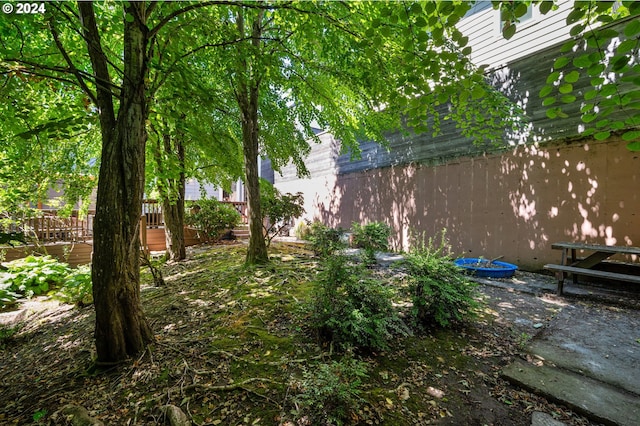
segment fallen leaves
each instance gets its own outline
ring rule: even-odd
[[[87,373],[95,352],[92,339],[93,319],[92,308],[72,309],[39,313],[35,322],[19,333],[13,344],[1,353],[0,424],[30,424],[35,413],[52,413],[69,404],[85,407],[90,415],[110,425],[150,426],[163,423],[171,411],[197,425],[260,424],[305,425],[304,419],[290,419],[292,393],[299,391],[288,385],[306,363],[331,359],[306,331],[306,318],[299,311],[308,296],[308,282],[315,274],[315,261],[291,248],[274,258],[274,266],[249,272],[241,267],[245,253],[237,246],[203,248],[185,262],[169,265],[163,271],[167,285],[159,290],[142,292],[144,306],[158,338],[142,357],[96,377]],[[352,420],[361,424],[400,424],[423,425],[436,422],[479,425],[490,406],[492,423],[527,424],[528,417],[521,412],[534,410],[559,413],[557,418],[580,424],[580,418],[547,403],[543,399],[511,387],[499,378],[500,366],[522,352],[516,341],[521,332],[536,333],[533,324],[545,323],[550,316],[545,304],[519,294],[487,290],[487,316],[468,329],[422,335],[399,341],[393,351],[368,358],[369,378],[363,381],[363,398],[368,401]],[[376,276],[402,286],[402,281],[393,279],[395,271],[383,270]],[[408,309],[404,300],[397,301],[396,306]],[[517,317],[528,320],[518,324]]]

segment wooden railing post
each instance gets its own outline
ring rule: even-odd
[[[149,248],[147,242],[147,219],[145,214],[142,214],[140,220],[140,237],[141,249],[147,256],[149,253]]]

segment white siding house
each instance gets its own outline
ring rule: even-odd
[[[516,25],[517,31],[511,39],[507,40],[502,36],[499,10],[494,9],[490,1],[478,1],[460,22],[458,28],[465,36],[469,37],[469,44],[472,48],[471,60],[478,66],[487,65],[489,70],[495,70],[524,57],[529,55],[533,52],[543,50],[569,38],[569,29],[566,25],[565,21],[573,5],[572,1],[565,0],[558,3],[558,9],[550,11],[545,16],[540,13],[537,6],[530,6],[531,11],[527,19],[523,19]]]

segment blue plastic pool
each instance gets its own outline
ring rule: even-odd
[[[463,268],[477,276],[483,277],[500,278],[505,278],[513,276],[518,266],[505,262],[497,261],[490,262],[494,267],[483,267],[482,265],[487,264],[488,260],[483,258],[459,258],[454,261],[455,264]]]

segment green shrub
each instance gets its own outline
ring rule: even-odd
[[[413,305],[413,313],[419,324],[427,326],[437,325],[441,327],[447,327],[467,321],[475,318],[479,303],[476,298],[476,284],[469,280],[459,267],[454,264],[451,250],[443,230],[439,243],[430,238],[426,243],[423,238],[415,242],[404,263],[411,278],[411,290]]]
[[[297,409],[294,413],[298,419],[306,418],[307,424],[320,425],[340,425],[349,424],[356,415],[364,400],[360,397],[362,380],[367,377],[367,364],[352,358],[345,358],[341,360],[328,363],[321,363],[314,365],[309,368],[303,366],[303,377],[301,381],[294,383],[294,387],[299,389],[300,393],[294,397]]]
[[[35,256],[31,255],[24,258],[6,263],[7,270],[0,273],[0,306],[4,306],[15,302],[20,295],[29,298],[33,296],[48,293],[57,288],[55,296],[64,302],[85,305],[92,303],[91,273],[89,265],[74,269],[50,256]]]
[[[346,244],[343,238],[345,234],[344,230],[340,228],[331,228],[317,221],[311,224],[309,233],[307,238],[311,243],[311,247],[315,254],[322,257],[327,257],[332,255],[336,252],[346,247]]]
[[[67,275],[71,272],[71,268],[65,263],[62,263],[50,256],[36,256],[30,255],[24,258],[15,260],[6,264],[7,270],[0,274],[0,283],[11,283],[9,289],[14,292],[29,297],[46,293],[50,291],[53,287],[59,287],[64,281]]]
[[[185,223],[189,226],[194,227],[203,238],[218,239],[224,231],[232,229],[239,225],[241,221],[241,215],[232,205],[221,202],[214,198],[203,198],[190,205],[185,214]]]
[[[312,305],[312,323],[318,333],[320,340],[334,344],[340,349],[352,349],[383,350],[388,348],[388,342],[395,334],[408,335],[408,329],[398,316],[392,305],[393,291],[378,281],[367,276],[364,268],[349,264],[346,256],[333,256],[325,259],[318,277]]]
[[[54,295],[60,300],[66,303],[76,304],[80,306],[86,306],[93,303],[91,273],[91,269],[89,265],[84,265],[72,270],[66,277],[59,291]]]
[[[309,239],[311,235],[311,228],[308,221],[304,220],[306,221],[300,221],[296,226],[294,230],[295,236],[300,240],[309,240]]]
[[[304,202],[303,196],[301,192],[294,194],[289,193],[283,194],[279,191],[268,181],[262,179],[260,182],[260,199],[263,218],[264,229],[266,237],[267,245],[270,245],[271,240],[278,235],[283,235],[289,228],[294,220],[304,214],[305,210],[303,206]]]
[[[354,222],[352,225],[353,242],[355,246],[363,250],[363,259],[366,264],[370,265],[376,263],[375,253],[381,251],[387,251],[389,248],[389,240],[391,229],[388,225],[382,222],[372,222],[365,225],[361,225]]]

